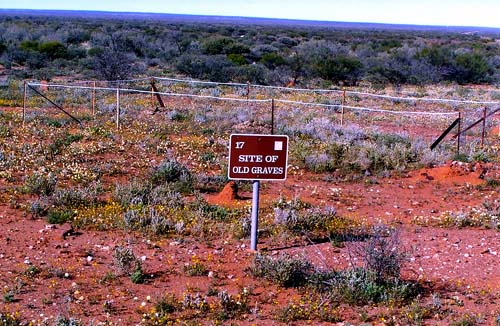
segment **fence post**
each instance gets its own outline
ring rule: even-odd
[[[459,121],[458,126],[457,149],[457,158],[460,154],[460,148],[461,138],[461,134],[462,116],[460,111],[458,114]]]
[[[22,120],[22,124],[24,127],[26,115],[27,95],[27,84],[25,79],[24,81],[23,86],[23,103]]]
[[[481,140],[481,148],[483,148],[485,139],[485,135],[486,121],[487,108],[485,107],[483,111],[482,131]]]
[[[150,80],[151,86],[151,93],[150,97],[151,107],[153,108],[155,107],[154,98],[154,91],[155,85],[154,87],[155,81],[154,83],[154,78],[151,78],[151,82]]]
[[[344,88],[343,90],[341,109],[341,114],[340,125],[343,126],[344,114],[344,108],[346,101],[346,91]]]
[[[96,82],[94,80],[93,82],[93,87],[91,93],[92,109],[92,116],[95,117],[95,95],[96,89],[95,91],[96,86]]]
[[[271,99],[271,134],[274,134],[274,118],[275,104],[274,99],[275,98]]]
[[[116,90],[116,128],[119,128],[120,126],[119,115],[120,117],[120,92],[119,85]]]
[[[250,83],[251,82],[247,81],[247,93],[246,98],[247,96],[247,101],[249,100],[250,94]]]

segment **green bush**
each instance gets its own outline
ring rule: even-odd
[[[74,213],[75,212],[71,211],[50,210],[49,211],[47,215],[47,222],[50,224],[62,224],[67,222],[71,220],[71,219],[74,215]]]
[[[327,290],[333,297],[342,302],[350,304],[361,305],[384,302],[406,302],[414,298],[423,291],[417,283],[404,281],[399,279],[395,279],[382,282],[379,282],[375,274],[365,268],[357,268],[351,270],[341,271],[337,273],[331,279],[323,281],[323,286],[327,285]]]
[[[141,266],[140,265],[136,267],[136,268],[132,273],[130,276],[130,280],[135,284],[143,284],[145,281],[145,275],[143,271]]]
[[[177,161],[168,159],[160,163],[160,165],[156,168],[154,170],[150,178],[153,185],[158,185],[166,183],[170,183],[175,190],[186,193],[193,191],[193,178],[188,168],[182,164]]]
[[[287,255],[284,255],[275,259],[265,255],[257,254],[254,258],[251,270],[252,275],[269,280],[281,286],[288,287],[297,287],[305,285],[313,271],[311,263],[302,258],[294,258]]]

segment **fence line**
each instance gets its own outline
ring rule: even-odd
[[[196,98],[218,100],[224,101],[262,103],[270,102],[274,99],[263,99],[261,100],[253,99],[244,99],[225,97],[221,97],[205,95],[199,95],[178,93],[162,92],[156,92],[148,90],[141,90],[126,88],[99,87],[87,86],[79,86],[55,84],[26,83],[31,86],[39,86],[59,88],[74,89],[104,90],[123,93],[124,92],[132,93],[153,94],[168,96],[181,97]],[[440,115],[445,116],[458,114],[455,112],[445,112],[433,111],[429,112],[415,111],[398,111],[372,108],[362,107],[348,106],[340,104],[326,104],[307,102],[275,99],[273,101],[286,104],[292,104],[331,108],[342,108],[356,111],[374,112],[405,115],[426,115],[433,116]]]
[[[346,94],[353,95],[360,95],[368,97],[388,99],[388,100],[414,102],[426,102],[447,103],[466,104],[489,105],[500,105],[500,101],[485,101],[463,100],[436,98],[428,98],[397,96],[379,94],[357,91],[327,89],[318,89],[298,88],[278,86],[273,86],[245,83],[235,83],[227,82],[227,83],[189,79],[172,78],[164,77],[156,77],[146,77],[142,78],[107,81],[98,81],[102,83],[111,83],[111,84],[154,80],[165,81],[169,81],[181,83],[193,84],[231,86],[240,87],[247,87],[280,90],[294,92],[329,93],[341,94],[345,91]],[[75,81],[72,83],[91,83],[96,81]]]
[[[287,100],[273,100],[276,102],[290,104],[297,104],[309,106],[315,106],[335,108],[342,108],[361,111],[375,112],[384,113],[396,114],[407,115],[430,115],[432,116],[441,115],[445,116],[450,115],[456,115],[458,112],[433,112],[411,111],[396,111],[392,110],[378,109],[362,107],[356,107],[339,104],[332,105],[328,104],[313,103],[307,102],[303,102]]]

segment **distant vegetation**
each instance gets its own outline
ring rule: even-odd
[[[374,28],[333,28],[317,26],[264,25],[212,23],[127,19],[122,15],[118,18],[41,16],[13,15],[3,12],[0,18],[0,62],[6,69],[6,73],[14,78],[32,78],[49,80],[59,75],[110,80],[123,79],[139,75],[182,75],[193,78],[225,82],[231,81],[278,85],[285,85],[291,82],[306,85],[355,85],[362,82],[377,86],[412,84],[421,85],[443,82],[463,84],[472,83],[491,84],[500,82],[500,49],[497,38],[499,34],[482,34],[429,30],[418,31]]]

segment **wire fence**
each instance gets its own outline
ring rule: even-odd
[[[493,95],[482,94],[482,99],[443,98],[431,96],[397,96],[390,94],[377,94],[354,90],[332,89],[310,89],[259,85],[239,83],[226,83],[170,78],[151,77],[145,78],[115,81],[77,81],[69,83],[26,82],[24,89],[23,122],[34,115],[41,114],[49,114],[52,105],[48,99],[58,104],[77,116],[88,113],[108,116],[117,126],[141,118],[156,121],[160,119],[175,119],[184,113],[190,114],[197,123],[214,122],[221,128],[231,128],[238,131],[271,133],[275,131],[288,132],[310,128],[314,125],[323,126],[330,124],[341,125],[354,124],[361,127],[407,134],[430,140],[436,137],[461,114],[463,126],[468,125],[481,118],[485,110],[494,110],[500,107],[500,102],[495,100]],[[499,123],[497,116],[493,116],[485,122],[485,127],[490,129]],[[466,135],[478,138],[482,132],[472,128]],[[152,114],[158,111],[159,102],[158,96],[164,105],[160,114]],[[34,88],[38,89],[46,98],[34,96]]]

